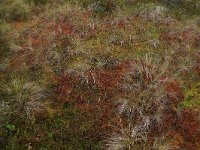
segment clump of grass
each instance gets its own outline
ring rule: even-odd
[[[0,21],[0,71],[3,70],[3,69],[5,65],[5,63],[9,55],[9,50],[10,52],[8,41],[9,43],[9,40],[7,36],[6,37],[8,30],[9,32],[10,28],[8,24],[4,23],[1,23]]]
[[[44,5],[50,2],[50,0],[24,0],[27,2],[31,4],[42,5]]]
[[[184,0],[163,0],[162,3],[171,9],[172,15],[176,16],[176,17],[181,19],[188,18],[195,16],[199,16],[200,12],[200,2],[197,0],[188,0],[190,1]]]
[[[167,18],[166,17],[167,8],[166,8],[162,6],[156,6],[152,7],[154,6],[148,8],[146,5],[146,9],[142,10],[144,11],[139,12],[139,16],[147,20],[148,20],[152,21],[157,22],[163,19],[163,18]]]
[[[167,76],[168,64],[159,65],[159,61],[153,61],[150,56],[145,58],[147,59],[138,60],[134,63],[133,61],[130,65],[129,68],[124,76],[124,81],[122,85],[122,89],[124,89],[124,97],[121,97],[120,100],[119,114],[128,119],[123,121],[121,127],[120,131],[121,135],[115,136],[111,140],[109,144],[111,149],[121,149],[125,148],[132,149],[145,149],[151,147],[148,143],[148,135],[151,131],[153,127],[150,126],[156,126],[161,124],[163,116],[165,110],[170,109],[168,104],[169,102],[168,94],[165,89],[165,84],[173,81]],[[176,99],[172,105],[176,105]]]
[[[30,16],[30,8],[23,0],[19,0],[17,1],[9,1],[8,3],[4,2],[0,2],[1,3],[0,12],[0,18],[1,20],[12,21],[22,21],[27,20]]]
[[[103,16],[107,15],[111,13],[116,9],[116,5],[115,1],[111,0],[86,0],[82,2],[83,6],[83,7],[87,8],[93,12],[98,15]]]
[[[0,104],[1,102],[1,112],[3,121],[10,122],[13,118],[17,117],[16,121],[22,119],[32,119],[39,114],[44,111],[44,105],[40,102],[46,98],[48,92],[47,91],[45,87],[34,81],[30,81],[26,75],[21,75],[14,73],[13,73],[9,75],[2,80],[1,81],[0,93],[1,95]]]
[[[197,134],[187,134],[191,138],[196,140],[192,142],[185,139],[185,134],[184,129],[178,130],[170,130],[175,126],[182,126],[182,121],[190,123],[192,129],[193,127],[192,123],[196,122],[194,126],[199,124],[198,117],[194,117],[194,121],[190,122],[188,117],[182,119],[182,115],[190,115],[194,113],[193,111],[189,110],[178,111],[178,106],[183,100],[183,96],[180,87],[174,79],[170,77],[171,74],[169,70],[170,60],[163,63],[162,59],[159,59],[154,56],[154,60],[149,56],[144,59],[138,60],[131,62],[127,65],[129,69],[127,71],[124,75],[124,80],[122,80],[122,87],[123,91],[120,95],[118,112],[121,119],[121,122],[115,127],[117,128],[115,133],[107,142],[108,149],[117,149],[115,150],[124,149],[157,149],[163,146],[168,149],[171,148],[181,148],[186,146],[196,148],[198,145],[199,138],[196,139]],[[174,121],[175,117],[178,121]],[[172,139],[172,134],[175,135]],[[164,139],[160,141],[158,139]],[[159,130],[158,132],[155,130]]]

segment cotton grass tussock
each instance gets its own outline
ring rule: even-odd
[[[152,147],[149,141],[149,134],[157,127],[159,131],[159,126],[162,126],[163,122],[162,118],[165,117],[165,111],[171,107],[175,107],[177,102],[170,100],[170,97],[175,97],[172,95],[178,93],[168,93],[166,90],[166,84],[173,82],[173,78],[169,78],[167,73],[168,69],[168,63],[163,65],[159,63],[159,61],[152,60],[151,57],[148,56],[143,59],[139,59],[129,64],[127,71],[123,78],[122,82],[122,86],[125,92],[124,97],[120,98],[119,103],[119,115],[121,116],[125,126],[120,127],[120,134],[108,140],[109,149],[142,149],[151,149]]]
[[[9,82],[5,81],[1,86],[1,93],[2,97],[1,101],[2,105],[2,110],[4,110],[5,105],[10,108],[6,110],[9,110],[4,112],[5,116],[3,116],[3,117],[7,116],[8,118],[14,115],[15,116],[21,118],[25,118],[30,119],[34,117],[34,113],[38,112],[44,108],[42,102],[41,104],[41,100],[45,100],[48,95],[48,90],[44,87],[40,85],[36,82],[29,81],[24,77],[26,76],[19,76],[11,75],[11,79]]]

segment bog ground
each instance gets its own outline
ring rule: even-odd
[[[0,149],[5,150],[108,150],[200,150],[200,19],[200,0],[194,0],[6,0],[0,1]]]

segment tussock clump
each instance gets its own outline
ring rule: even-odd
[[[9,46],[8,42],[9,40],[7,36],[7,31],[8,33],[10,29],[9,25],[8,25],[4,23],[0,23],[0,71],[4,70],[6,62],[7,62],[7,59],[9,55],[10,49],[9,51]]]
[[[151,7],[147,9],[145,9],[139,13],[139,17],[143,18],[144,19],[157,22],[163,19],[163,18],[167,18],[164,16],[166,16],[167,8],[166,8],[162,6],[154,6],[156,7]]]
[[[168,6],[173,7],[177,6],[182,4],[182,0],[162,0],[162,3]]]
[[[116,3],[112,0],[98,0],[100,1],[94,0],[89,0],[91,1],[87,1],[83,2],[83,5],[88,7],[87,8],[97,14],[101,15],[111,13],[115,10],[116,6]]]
[[[26,2],[36,4],[37,5],[42,4],[42,5],[46,4],[52,0],[25,0]]]
[[[181,91],[177,83],[169,76],[168,71],[168,64],[160,64],[160,62],[147,57],[146,59],[138,60],[129,64],[126,74],[124,74],[124,80],[122,80],[122,89],[124,94],[120,95],[119,105],[118,112],[121,119],[121,125],[118,126],[119,130],[116,130],[116,134],[108,141],[108,149],[126,149],[124,148],[132,149],[147,149],[158,148],[162,145],[157,143],[160,138],[164,136],[165,141],[161,141],[167,149],[171,148],[180,147],[180,145],[169,140],[170,136],[165,133],[171,133],[171,129],[174,125],[174,123],[178,123],[173,119],[176,118],[178,113],[177,106],[183,99]],[[181,137],[184,138],[183,134]]]
[[[0,5],[2,5],[0,8],[0,18],[1,20],[12,21],[22,21],[26,20],[30,17],[31,11],[30,7],[22,0],[12,1],[13,0],[6,2],[0,2]]]
[[[32,119],[34,118],[36,114],[43,112],[44,108],[44,107],[41,100],[45,100],[46,96],[47,98],[47,93],[48,93],[46,88],[40,85],[36,82],[30,81],[24,76],[20,76],[15,74],[12,74],[3,81],[1,81],[1,85],[0,89],[1,99],[0,98],[1,105],[1,109],[2,119],[8,121],[8,122],[12,120],[8,120],[16,117],[19,119]]]

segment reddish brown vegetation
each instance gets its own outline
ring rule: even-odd
[[[171,82],[167,83],[165,89],[169,96],[169,98],[172,102],[173,100],[174,105],[177,106],[179,102],[181,102],[183,99],[183,94],[177,82],[178,81],[173,80],[175,81],[169,81]]]
[[[189,46],[196,48],[194,47],[198,47],[200,39],[199,38],[199,33],[194,30],[195,29],[190,28],[186,28],[182,31],[171,31],[166,33],[162,33],[160,37],[161,40],[167,42],[168,44],[177,42],[178,43],[182,44],[182,46],[186,46],[191,45]]]
[[[200,122],[199,117],[198,119],[199,114],[186,109],[180,112],[176,127],[178,133],[183,137],[184,141],[182,147],[183,148],[189,149],[192,150],[197,150],[199,148],[200,140],[200,129],[199,131],[200,126]]]
[[[99,138],[104,139],[106,134],[113,132],[112,124],[116,124],[119,121],[114,111],[115,107],[115,102],[111,100],[114,96],[114,91],[116,95],[119,82],[121,77],[122,72],[122,68],[119,66],[114,66],[111,70],[111,68],[104,67],[100,69],[96,70],[90,70],[81,74],[74,71],[74,72],[63,73],[60,77],[56,77],[57,84],[55,93],[58,101],[63,103],[67,102],[73,104],[74,107],[84,112],[88,115],[89,122],[91,123],[92,127],[92,131],[89,136],[94,136],[95,138]]]
[[[82,74],[82,75],[75,73],[69,73],[61,76],[58,79],[56,94],[59,101],[65,102],[69,102],[73,103],[74,107],[78,108],[89,115],[89,119],[93,125],[93,130],[92,134],[102,138],[105,135],[114,131],[110,127],[111,123],[117,125],[120,121],[114,112],[115,106],[115,102],[113,101],[116,97],[120,95],[120,83],[123,75],[134,62],[125,62],[120,64],[116,65],[111,68],[104,67],[100,69],[96,70],[91,70]],[[155,122],[149,135],[149,142],[153,144],[153,137],[159,137],[163,135],[170,139],[173,139],[170,144],[176,146],[180,148],[184,148],[194,150],[198,148],[200,141],[200,130],[199,132],[200,122],[198,118],[197,119],[198,114],[190,110],[185,110],[179,111],[177,108],[179,102],[183,100],[183,95],[177,81],[173,80],[166,83],[165,88],[169,101],[165,104],[168,105],[163,113],[162,120],[159,124]],[[100,99],[107,94],[109,96],[105,99]],[[89,98],[93,100],[89,102],[87,100]],[[151,80],[147,77],[146,81]]]

